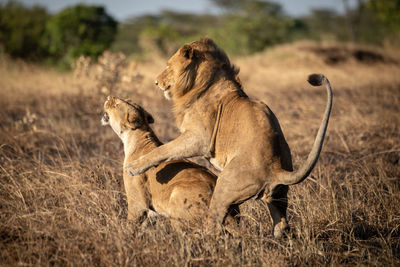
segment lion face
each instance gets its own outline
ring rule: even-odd
[[[163,72],[158,76],[156,81],[155,82],[155,83],[163,92],[166,99],[170,100],[171,98],[171,92],[170,90],[171,88],[174,84],[174,77],[172,68],[168,65],[167,66]]]
[[[147,125],[154,122],[153,117],[145,110],[140,106],[134,103],[129,100],[123,100],[112,96],[108,96],[104,104],[104,113],[101,121],[103,126],[110,125],[113,130],[119,135],[128,130],[135,130],[141,128],[145,128],[150,127]]]
[[[164,92],[164,96],[168,99],[171,99],[173,97],[178,97],[182,95],[191,89],[194,83],[196,76],[196,66],[199,62],[198,59],[193,56],[194,50],[191,45],[185,45],[177,51],[168,61],[167,66],[163,72],[157,77],[156,81],[156,85]]]

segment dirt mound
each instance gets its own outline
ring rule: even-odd
[[[325,63],[329,65],[333,65],[337,64],[344,63],[350,60],[353,60],[360,63],[369,64],[381,63],[392,64],[399,64],[398,61],[382,53],[375,51],[359,48],[350,48],[343,46],[332,46],[330,47],[308,47],[308,50],[314,53],[323,58]]]

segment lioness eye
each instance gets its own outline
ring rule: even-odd
[[[109,116],[107,112],[104,112],[103,116],[106,121],[110,120],[109,119]]]

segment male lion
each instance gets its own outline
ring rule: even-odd
[[[259,101],[250,99],[244,92],[238,76],[238,69],[231,63],[226,55],[209,37],[183,46],[169,59],[166,69],[157,78],[156,83],[173,102],[173,110],[181,135],[174,140],[127,164],[129,174],[138,174],[166,160],[179,159],[202,155],[209,159],[214,166],[221,171],[209,207],[211,216],[219,225],[223,222],[228,207],[233,203],[239,204],[253,197],[262,197],[266,200],[273,220],[275,237],[279,238],[288,227],[286,219],[288,185],[293,185],[301,182],[309,175],[317,161],[321,150],[332,106],[332,91],[328,81],[321,73],[309,76],[309,82],[315,86],[325,84],[328,94],[328,101],[323,118],[312,149],[305,164],[298,170],[293,172],[291,154],[277,119],[267,105]]]
[[[123,177],[128,203],[128,219],[133,220],[137,220],[145,215],[155,215],[154,211],[160,214],[177,219],[183,219],[193,223],[198,222],[205,217],[205,213],[208,209],[208,205],[215,185],[216,177],[204,168],[188,161],[169,161],[161,164],[157,167],[149,170],[133,179],[124,171]],[[113,97],[109,96],[104,105],[105,112],[102,121],[102,125],[110,125],[114,131],[121,139],[124,145],[125,158],[124,163],[124,169],[126,164],[155,149],[162,144],[158,139],[150,127],[149,124],[154,122],[152,116],[139,105]]]

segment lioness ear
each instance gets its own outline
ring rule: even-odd
[[[154,119],[151,114],[147,112],[144,108],[140,107],[140,108],[143,113],[146,120],[148,124],[150,124],[154,123]]]
[[[131,110],[129,110],[126,115],[126,120],[128,125],[132,130],[136,130],[137,128],[141,127],[142,123],[141,122],[137,116],[135,116]]]
[[[150,116],[150,114],[146,112],[146,118],[148,123],[150,124],[154,123],[154,118],[153,118],[151,114]]]
[[[180,53],[182,55],[186,58],[188,59],[192,59],[194,54],[194,50],[193,47],[187,44],[186,44],[181,48]]]

